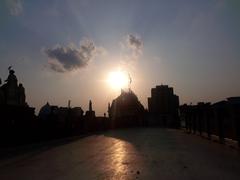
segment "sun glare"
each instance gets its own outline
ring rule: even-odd
[[[114,71],[109,73],[108,76],[107,81],[110,86],[115,89],[120,89],[127,88],[128,86],[129,79],[128,74],[120,70],[116,71]]]

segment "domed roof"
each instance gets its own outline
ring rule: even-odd
[[[48,102],[40,109],[39,114],[40,117],[48,115],[51,113],[51,107],[49,103]]]
[[[143,112],[144,110],[144,109],[143,105],[142,105],[133,91],[122,91],[120,96],[113,100],[110,110],[111,109],[113,114],[111,115],[118,116],[122,116],[126,114],[134,114],[139,112]]]

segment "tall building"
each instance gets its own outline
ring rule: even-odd
[[[168,86],[169,85],[162,85],[158,86],[155,86],[157,87],[151,89],[151,97],[148,98],[148,104],[149,116],[148,121],[149,125],[157,125],[165,127],[179,127],[179,119],[178,114],[179,102],[179,98],[178,96],[174,94],[173,88]]]

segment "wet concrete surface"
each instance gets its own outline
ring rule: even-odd
[[[198,136],[189,135],[180,130],[175,130],[155,128],[144,128],[140,129],[126,129],[110,131],[100,134],[77,139],[73,141],[53,146],[49,143],[40,148],[0,160],[0,180],[37,180],[82,179],[147,179],[161,179],[165,180],[172,179],[191,179],[195,180],[212,179],[225,180],[240,179],[240,155],[239,151],[228,147],[202,138]]]

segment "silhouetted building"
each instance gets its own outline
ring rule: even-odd
[[[38,116],[40,120],[42,128],[46,130],[46,132],[52,136],[54,136],[67,133],[67,134],[71,133],[75,133],[83,131],[83,111],[81,107],[77,107],[71,108],[70,106],[70,102],[69,100],[68,107],[64,107],[52,106],[47,102],[40,110]]]
[[[19,136],[25,135],[32,130],[35,125],[35,121],[36,119],[34,114],[35,108],[32,108],[28,106],[25,100],[26,99],[25,94],[25,90],[22,84],[18,84],[18,81],[14,71],[9,66],[9,73],[8,77],[5,81],[5,82],[0,88],[0,133],[1,133],[5,134],[5,138],[11,137],[14,138],[21,137]],[[0,84],[1,86],[1,82],[0,80]]]
[[[48,119],[49,116],[52,112],[52,108],[49,103],[48,101],[44,106],[42,106],[39,112],[38,116],[41,120],[45,120],[44,121]]]
[[[156,88],[152,88],[151,91],[151,97],[148,98],[148,104],[149,116],[148,121],[149,125],[156,125],[166,127],[179,127],[180,124],[178,114],[179,101],[179,97],[178,96],[174,94],[173,89],[172,87],[168,87],[167,85],[163,85],[159,86],[156,86]]]
[[[96,120],[95,110],[94,112],[92,106],[92,102],[90,99],[89,103],[89,107],[88,111],[86,111],[84,118],[84,127],[86,131],[93,131],[98,130],[98,124]]]
[[[95,111],[93,111],[92,106],[92,102],[90,99],[89,104],[89,110],[87,111],[86,112],[85,116],[87,116],[91,118],[95,118]]]
[[[83,127],[84,119],[84,115],[83,117],[84,112],[81,107],[73,107],[75,108],[71,108],[70,115],[71,123],[71,127],[74,132],[75,133],[79,133],[83,132]]]
[[[143,126],[145,123],[145,111],[143,106],[140,102],[135,94],[131,90],[127,91],[122,90],[120,96],[113,100],[111,106],[109,103],[108,107],[108,111],[110,120],[110,123],[112,128],[119,127],[124,127]]]
[[[0,104],[5,105],[22,106],[27,106],[26,102],[25,101],[26,97],[25,96],[25,90],[22,84],[20,83],[18,86],[18,81],[16,75],[15,76],[15,71],[11,69],[11,66],[9,69],[9,73],[8,77],[5,81],[5,85],[4,83],[0,88]],[[0,84],[1,86],[1,82]]]

